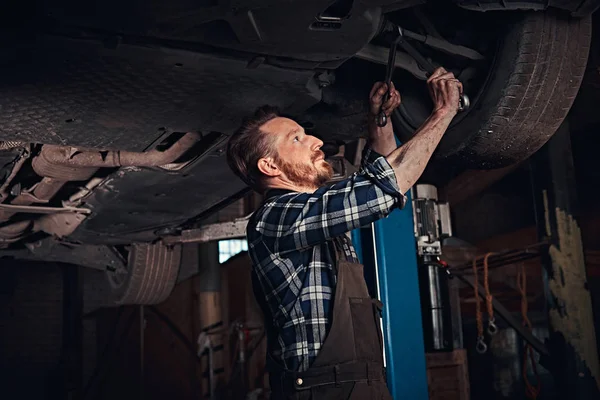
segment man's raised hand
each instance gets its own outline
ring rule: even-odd
[[[455,115],[458,111],[460,96],[462,94],[463,88],[462,84],[459,80],[455,78],[454,74],[445,70],[443,67],[439,67],[434,72],[427,80],[429,91],[434,104],[434,112],[439,111],[447,112]]]
[[[383,105],[383,99],[385,94],[388,90],[387,84],[384,82],[376,82],[373,86],[369,95],[370,103],[370,113],[374,116],[378,115],[382,110],[388,118],[394,109],[395,109],[401,104],[401,97],[399,93],[395,88],[393,83],[391,83],[391,88],[388,100]]]

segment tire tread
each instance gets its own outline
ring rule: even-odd
[[[128,267],[130,272],[128,278],[121,288],[117,289],[115,303],[120,305],[127,304],[133,304],[148,305],[161,303],[169,296],[175,286],[181,261],[181,245],[168,247],[159,242],[152,244],[134,244],[130,254]]]
[[[576,19],[558,16],[550,12],[529,14],[523,25],[519,53],[512,73],[494,111],[476,133],[460,146],[456,154],[469,166],[481,168],[497,168],[521,161],[537,151],[556,131],[570,110],[581,84],[586,67],[590,47],[591,31],[591,17]]]

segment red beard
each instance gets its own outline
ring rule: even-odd
[[[324,155],[320,150],[311,157],[312,165],[304,164],[293,165],[281,159],[279,161],[282,170],[288,179],[298,186],[307,187],[315,186],[316,187],[320,187],[329,181],[333,175],[333,168],[324,159],[320,160],[318,159]]]

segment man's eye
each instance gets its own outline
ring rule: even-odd
[[[297,135],[295,138],[294,136],[294,141],[299,141],[299,137]]]

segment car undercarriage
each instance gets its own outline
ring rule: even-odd
[[[585,70],[591,38],[591,12],[598,7],[599,1],[552,2],[375,0],[301,1],[108,1],[57,1],[12,3],[3,14],[3,43],[0,50],[0,257],[54,259],[107,270],[119,291],[119,303],[152,303],[164,298],[173,286],[158,288],[155,296],[143,297],[130,286],[135,274],[161,270],[172,283],[176,279],[180,246],[162,241],[200,223],[204,218],[247,193],[248,189],[227,167],[224,152],[226,141],[244,116],[263,104],[275,105],[298,120],[311,133],[323,139],[330,157],[343,145],[349,155],[366,135],[367,89],[384,75],[389,46],[389,27],[402,26],[414,45],[435,65],[443,65],[460,79],[473,102],[470,110],[456,118],[433,159],[448,172],[435,179],[449,179],[464,168],[496,168],[520,162],[535,152],[553,135],[571,107]],[[408,55],[399,51],[394,79],[404,101],[393,121],[398,140],[407,141],[432,109],[425,85],[426,73]],[[142,266],[139,257],[149,257],[156,260]],[[114,277],[119,274],[130,277],[122,281]]]

